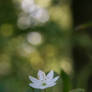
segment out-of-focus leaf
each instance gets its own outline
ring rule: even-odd
[[[68,74],[66,74],[62,69],[61,74],[62,81],[63,87],[63,92],[69,92],[69,91],[72,87],[72,85],[70,77],[69,78]]]

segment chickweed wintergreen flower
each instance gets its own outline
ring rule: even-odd
[[[52,70],[46,75],[43,71],[39,70],[38,73],[38,79],[31,76],[29,76],[29,79],[33,82],[29,84],[29,86],[34,88],[41,89],[45,89],[49,87],[55,86],[56,84],[56,82],[59,78],[59,76],[56,76],[54,79],[54,71]]]

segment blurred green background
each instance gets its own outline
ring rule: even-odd
[[[40,0],[36,0],[37,3],[41,6],[47,8],[50,18],[48,22],[39,26],[32,27],[25,30],[18,28],[17,24],[19,9],[18,11],[20,1],[18,0],[0,0],[0,92],[32,92],[32,90],[28,85],[30,82],[28,78],[29,75],[36,76],[37,71],[40,69],[46,72],[53,70],[58,74],[61,76],[61,77],[56,86],[51,88],[46,89],[49,92],[68,92],[73,89],[80,88],[84,89],[88,92],[92,92],[92,1],[90,0]],[[80,91],[70,91],[73,92],[83,92],[79,90]],[[35,90],[35,92],[40,92],[40,90]]]

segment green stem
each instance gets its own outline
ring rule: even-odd
[[[45,89],[40,92],[46,92],[46,89]]]
[[[32,88],[32,92],[34,92],[34,88]]]
[[[44,92],[46,92],[46,89],[44,89]]]

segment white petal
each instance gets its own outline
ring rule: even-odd
[[[47,75],[47,79],[52,79],[54,75],[54,73],[52,69]]]
[[[45,86],[42,86],[42,85],[38,88],[42,89],[45,89],[49,87],[55,86],[57,84],[55,83],[50,83]]]
[[[56,85],[56,83],[51,83],[49,84],[45,85],[47,86],[40,86],[40,89],[45,89]]]
[[[40,86],[40,89],[44,89],[48,88],[48,84],[47,86]]]
[[[30,83],[29,86],[35,88],[40,89],[40,85],[37,83]]]
[[[29,78],[32,82],[36,82],[36,83],[40,81],[40,80],[37,79],[31,76],[29,76]]]
[[[57,85],[56,84],[56,83],[52,83],[47,86],[50,87]]]
[[[59,76],[56,77],[50,81],[55,82],[59,79]]]
[[[44,72],[40,70],[38,72],[38,78],[41,80],[45,80],[46,77]]]

